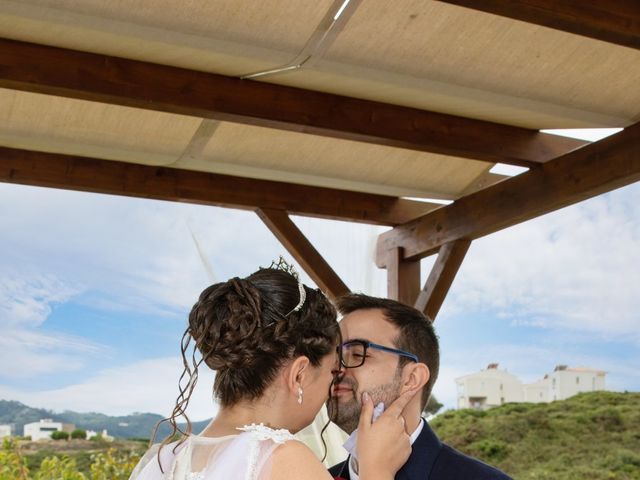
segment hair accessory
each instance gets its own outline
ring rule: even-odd
[[[303,306],[306,300],[306,293],[305,288],[299,277],[299,275],[293,264],[289,264],[282,255],[280,255],[278,261],[273,261],[268,268],[276,269],[284,271],[292,276],[296,279],[298,283],[299,295],[299,301],[297,305],[290,311],[284,316],[287,317],[292,313],[300,310]]]

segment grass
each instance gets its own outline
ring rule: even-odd
[[[496,466],[517,479],[530,480],[569,480],[585,478],[592,480],[623,480],[640,479],[640,393],[593,392],[578,395],[569,399],[545,404],[513,403],[485,411],[469,410],[448,411],[436,417],[430,424],[443,441],[463,452]]]

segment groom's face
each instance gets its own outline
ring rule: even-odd
[[[381,402],[388,406],[399,396],[402,385],[402,371],[398,368],[399,360],[398,355],[372,348],[368,348],[363,366],[355,368],[341,369],[342,376],[332,389],[332,394],[329,404],[329,409],[333,422],[346,432],[350,433],[357,428],[361,407],[361,396],[364,391],[368,392],[373,400],[374,406]],[[380,345],[396,348],[395,341],[398,335],[398,328],[386,320],[382,311],[378,309],[357,310],[344,316],[340,324],[343,341],[360,340],[369,341]]]

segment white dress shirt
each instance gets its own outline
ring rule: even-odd
[[[355,444],[356,434],[357,430],[352,433],[352,434],[347,440],[344,445],[344,447],[350,454],[348,465],[351,480],[360,480],[357,471],[357,462]],[[410,436],[410,443],[412,446],[420,434],[424,426],[424,419],[421,418],[418,426]]]

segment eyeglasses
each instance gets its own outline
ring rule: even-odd
[[[411,353],[394,348],[388,347],[364,340],[351,340],[341,344],[339,353],[341,366],[345,368],[356,368],[363,365],[367,356],[367,352],[368,348],[371,348],[399,355],[410,359],[416,362],[419,361],[417,356]]]

